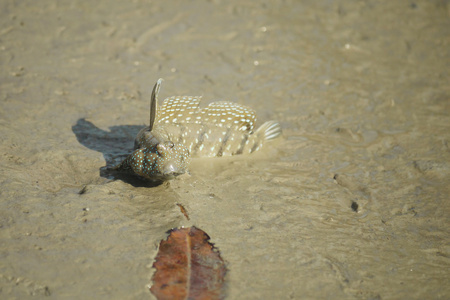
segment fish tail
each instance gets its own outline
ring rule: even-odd
[[[245,150],[238,153],[252,153],[259,150],[263,146],[266,141],[274,139],[279,136],[280,136],[282,131],[279,123],[274,121],[268,121],[263,124],[252,134],[248,138],[245,142]]]
[[[278,122],[274,121],[267,121],[259,127],[255,133],[256,136],[260,136],[263,140],[271,140],[281,135],[282,131],[281,126]]]

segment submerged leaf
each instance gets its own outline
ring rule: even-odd
[[[153,284],[150,290],[159,300],[164,299],[223,299],[225,295],[224,290],[224,278],[227,270],[225,264],[218,251],[212,244],[208,242],[210,238],[205,232],[195,227],[170,230],[170,236],[165,241],[161,241],[158,254],[153,265],[156,271],[152,278]]]

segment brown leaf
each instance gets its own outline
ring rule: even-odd
[[[153,267],[157,269],[152,279],[154,283],[150,290],[159,300],[164,299],[223,299],[225,295],[224,278],[227,270],[218,250],[209,242],[210,237],[203,231],[195,227],[172,229],[169,236],[166,241],[162,240]]]
[[[190,220],[190,218],[187,212],[187,211],[183,205],[179,203],[175,204],[179,207],[181,212],[183,213],[187,220]]]

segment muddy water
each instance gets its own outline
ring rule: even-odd
[[[0,161],[0,299],[24,299],[34,296],[62,299],[153,299],[147,288],[153,271],[151,267],[160,240],[171,227],[196,225],[208,233],[228,264],[228,299],[445,299],[450,297],[450,237],[449,228],[450,156],[450,87],[449,83],[450,11],[449,1],[260,1],[95,1],[2,1],[0,12],[0,101],[1,156]],[[281,121],[284,136],[255,155],[228,159],[198,159],[192,163],[190,174],[154,188],[110,178],[103,168],[120,160],[132,147],[135,133],[148,122],[148,103],[153,84],[160,76],[165,79],[160,98],[175,95],[203,95],[205,101],[232,100],[256,109],[260,123],[272,119]],[[184,205],[191,220],[187,220],[176,204]]]

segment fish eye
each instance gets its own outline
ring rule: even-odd
[[[171,141],[169,141],[166,143],[167,147],[172,148],[174,147],[174,143]]]

